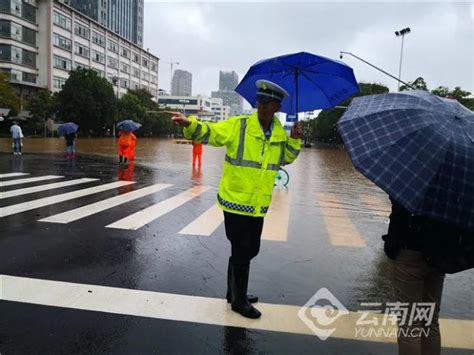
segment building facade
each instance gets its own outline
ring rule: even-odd
[[[224,120],[230,117],[231,111],[231,107],[223,104],[223,100],[220,98],[212,98],[211,101],[211,108],[214,113],[216,121],[219,121]]]
[[[175,70],[172,78],[171,89],[171,95],[176,96],[192,96],[192,74],[188,71],[177,69],[179,70]]]
[[[63,1],[109,29],[110,30],[141,47],[143,46],[143,34],[144,0],[61,0]]]
[[[92,69],[115,85],[116,94],[121,96],[129,89],[143,88],[149,91],[154,97],[158,97],[158,65],[159,59],[135,44],[119,36],[77,10],[57,0],[1,0],[0,5],[0,69],[10,75],[10,81],[23,98],[39,87],[59,92],[67,79],[70,71],[79,67]]]
[[[182,112],[186,115],[192,115],[197,116],[200,120],[216,121],[220,120],[222,116],[222,112],[228,112],[230,108],[221,107],[217,110],[217,103],[211,98],[199,95],[197,96],[172,96],[159,96],[158,102],[161,108],[168,108]]]
[[[243,99],[239,94],[234,91],[237,85],[239,80],[238,75],[235,71],[228,72],[224,71],[219,71],[219,90],[212,92],[211,96],[214,98],[220,98],[223,100],[223,104],[231,108],[230,113],[232,116],[241,114],[243,110]]]

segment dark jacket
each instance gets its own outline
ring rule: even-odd
[[[66,145],[69,146],[73,145],[75,138],[76,134],[75,133],[71,133],[69,134],[65,134]]]

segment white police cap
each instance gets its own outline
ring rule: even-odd
[[[258,89],[257,94],[257,100],[261,99],[263,100],[270,101],[272,100],[280,102],[286,97],[289,96],[288,92],[280,86],[268,80],[261,79],[256,81],[256,85]]]

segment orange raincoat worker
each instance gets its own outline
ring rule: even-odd
[[[133,151],[135,147],[136,137],[132,132],[124,131],[120,131],[119,134],[119,160],[120,164],[126,164],[130,158],[131,154],[135,155]]]

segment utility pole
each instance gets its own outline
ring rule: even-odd
[[[399,31],[395,31],[395,35],[402,38],[401,45],[400,61],[399,66],[399,74],[398,91],[400,91],[400,86],[402,66],[403,55],[404,43],[404,39],[405,35],[410,33],[411,31],[412,30],[408,27]]]

